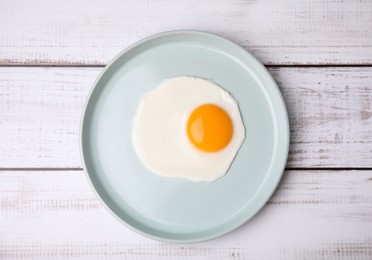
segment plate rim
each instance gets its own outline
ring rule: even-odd
[[[80,120],[79,147],[81,160],[84,174],[91,188],[103,207],[121,223],[129,229],[145,237],[165,242],[178,243],[193,243],[202,242],[217,238],[233,231],[240,227],[256,216],[267,203],[277,189],[283,177],[288,156],[290,143],[290,129],[288,113],[282,93],[281,93],[277,84],[269,72],[263,64],[247,50],[231,40],[225,38],[216,34],[199,30],[171,30],[154,34],[146,37],[134,43],[121,51],[110,60],[96,78],[89,91],[84,103],[83,109]],[[279,98],[279,100],[285,120],[284,125],[286,134],[283,143],[285,145],[284,156],[280,162],[281,167],[276,179],[272,184],[269,191],[261,201],[259,206],[254,207],[252,212],[245,217],[242,221],[239,221],[220,232],[213,233],[212,235],[189,239],[171,239],[145,232],[129,224],[122,218],[116,214],[104,200],[99,193],[87,169],[87,165],[84,150],[84,127],[88,108],[93,94],[98,85],[98,83],[115,62],[128,52],[142,44],[157,38],[169,36],[178,34],[192,34],[205,36],[223,41],[244,52],[258,67],[260,72],[264,74],[274,87],[274,90]],[[265,182],[266,178],[265,176],[261,184]]]

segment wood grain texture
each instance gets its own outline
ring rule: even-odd
[[[285,0],[279,1],[271,0],[253,1],[230,0],[186,1],[181,0],[171,1],[167,0],[155,1],[150,0],[130,1],[110,0],[106,1],[90,0],[66,1],[33,0],[29,1],[14,0],[0,2],[0,64],[23,64],[34,65],[47,64],[68,65],[105,64],[115,55],[124,48],[144,37],[167,30],[188,29],[208,31],[231,39],[250,51],[263,62],[269,64],[372,64],[372,2],[368,0],[317,0],[305,1]]]
[[[188,29],[208,31],[231,39],[251,52],[266,65],[372,65],[372,0],[314,0],[306,1],[284,0],[208,0],[204,1],[160,0],[109,0],[105,1],[91,0],[29,0],[0,1],[0,67],[0,112],[0,168],[13,171],[0,171],[0,259],[195,259],[372,259],[372,170],[322,170],[318,168],[372,168],[372,67],[287,68],[274,66],[269,69],[280,87],[287,105],[291,124],[291,143],[287,168],[308,168],[313,170],[288,170],[273,197],[256,217],[236,231],[215,240],[196,244],[173,244],[157,242],[137,235],[121,224],[105,210],[90,188],[81,168],[78,143],[79,127],[82,108],[89,90],[102,68],[93,68],[105,64],[120,51],[144,37],[167,30]],[[66,68],[40,67],[50,65],[67,66]],[[14,170],[31,167],[32,171]],[[27,67],[5,67],[24,64]],[[66,172],[65,168],[77,168]]]
[[[288,167],[372,167],[372,68],[289,68],[269,69],[281,89],[288,108],[291,130],[291,144],[288,163]]]
[[[223,237],[207,242],[195,244],[171,244],[158,242],[145,238],[130,231],[121,224],[104,209],[91,190],[82,171],[24,172],[0,172],[0,259],[100,259],[104,258],[117,259],[175,259],[348,259],[372,259],[372,171],[287,171],[279,188],[263,210],[249,222],[237,230]]]
[[[291,125],[291,145],[287,167],[372,167],[372,68],[359,67],[357,68],[270,68],[271,72],[281,89],[288,108]],[[94,80],[102,69],[98,68],[0,68],[0,168],[34,167],[53,168],[81,168],[79,152],[79,128],[83,105]]]

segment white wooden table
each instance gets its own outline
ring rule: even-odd
[[[201,1],[141,0],[136,1],[108,0],[104,1],[84,0],[71,1],[67,0],[0,0],[0,239],[0,259],[249,259],[372,259],[372,2],[368,0],[353,1],[341,0],[255,0],[240,1],[214,0]],[[107,62],[119,51],[145,36],[171,29],[197,29],[219,34],[240,44],[252,53],[267,66],[282,90],[289,112],[291,127],[291,145],[285,176],[273,197],[258,215],[238,230],[218,239],[198,244],[172,244],[153,241],[129,231],[105,210],[94,195],[83,173],[78,148],[79,123],[83,105],[94,80]]]

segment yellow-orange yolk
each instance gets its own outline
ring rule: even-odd
[[[193,145],[199,149],[206,152],[215,152],[220,150],[226,147],[229,143],[232,137],[233,133],[233,127],[231,119],[227,113],[220,107],[216,105],[212,104],[205,104],[196,108],[191,114],[188,120],[187,125],[187,130],[188,136]]]

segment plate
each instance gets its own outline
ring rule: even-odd
[[[202,241],[218,237],[235,229],[253,217],[265,204],[273,193],[281,178],[287,158],[289,143],[289,128],[287,112],[280,91],[268,72],[252,55],[231,41],[209,33],[193,31],[171,31],[146,38],[120,53],[112,62],[107,65],[96,81],[90,93],[83,116],[81,128],[81,151],[84,168],[95,191],[107,209],[123,223],[134,231],[157,240],[184,243]],[[147,170],[136,155],[131,141],[132,119],[141,96],[147,91],[156,86],[164,79],[182,75],[190,75],[212,80],[225,89],[237,100],[246,130],[246,138],[226,175],[217,181],[209,183],[197,183],[185,180],[166,178],[155,175]]]

